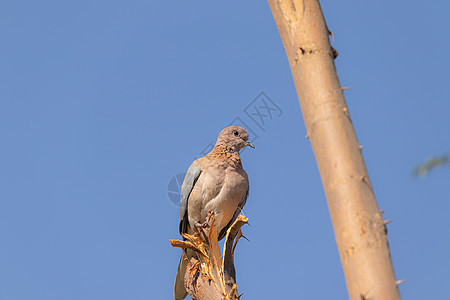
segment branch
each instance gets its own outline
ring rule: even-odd
[[[443,155],[439,156],[434,156],[430,158],[429,158],[423,163],[419,165],[414,169],[413,174],[416,176],[426,177],[429,173],[432,170],[438,167],[440,167],[450,163],[450,155]]]
[[[218,242],[218,233],[214,223],[214,215],[210,215],[205,223],[194,227],[195,232],[193,235],[187,234],[183,234],[185,241],[175,240],[170,240],[173,247],[179,247],[193,250],[195,254],[190,258],[185,277],[185,285],[188,292],[194,300],[237,300],[239,299],[235,277],[235,270],[233,258],[234,250],[239,239],[242,235],[241,228],[249,220],[241,214],[227,231],[224,249],[222,258]]]
[[[317,162],[327,199],[337,243],[347,283],[350,300],[371,299],[396,300],[400,298],[391,262],[384,221],[375,198],[359,145],[336,71],[334,60],[337,54],[330,44],[329,37],[331,33],[328,29],[318,0],[268,0],[286,52],[294,79],[307,131]]]

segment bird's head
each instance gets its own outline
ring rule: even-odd
[[[225,146],[229,149],[233,151],[240,151],[243,147],[249,146],[255,148],[253,144],[248,141],[249,136],[247,132],[244,128],[237,126],[229,126],[222,130],[219,135],[217,141],[216,146]]]

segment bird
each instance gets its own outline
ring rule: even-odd
[[[240,126],[228,126],[219,133],[215,146],[208,154],[194,161],[189,168],[186,174],[182,185],[179,224],[179,234],[192,234],[195,225],[204,223],[209,213],[213,213],[215,218],[215,226],[218,231],[219,241],[225,236],[228,229],[233,223],[241,212],[247,200],[249,192],[249,183],[248,176],[243,168],[239,151],[247,146],[256,148],[249,140],[248,132]],[[179,264],[174,285],[173,295],[176,300],[183,300],[188,294],[184,285],[184,280],[188,259],[183,252]],[[192,256],[192,250],[188,250],[187,255]]]

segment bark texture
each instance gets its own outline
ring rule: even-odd
[[[362,155],[336,71],[334,61],[337,53],[331,46],[329,40],[330,33],[326,25],[319,2],[315,0],[268,0],[288,57],[309,138],[316,158],[327,199],[339,251],[346,279],[350,300],[364,299],[395,300],[400,298],[391,261],[385,225],[375,198]]]

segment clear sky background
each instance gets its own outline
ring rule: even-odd
[[[0,204],[0,300],[171,299],[173,282],[181,251],[170,246],[168,238],[178,238],[178,206],[168,197],[168,184],[175,175],[185,172],[193,160],[235,117],[244,123],[255,139],[256,149],[247,149],[243,154],[243,164],[250,177],[250,195],[244,211],[251,221],[243,230],[250,241],[241,240],[236,252],[237,280],[244,299],[347,299],[347,292],[327,206],[316,164],[306,133],[287,59],[267,1],[29,1],[13,0],[0,3]],[[356,86],[345,94],[380,208],[385,210],[385,219],[395,219],[387,228],[396,277],[410,280],[399,288],[404,299],[450,299],[450,171],[448,167],[435,170],[425,179],[414,178],[410,171],[429,156],[449,152],[450,5],[449,1],[321,1],[328,25],[335,35],[333,45],[339,53],[336,63],[342,86]],[[280,108],[260,126],[246,114],[258,102],[253,102],[262,91]]]

